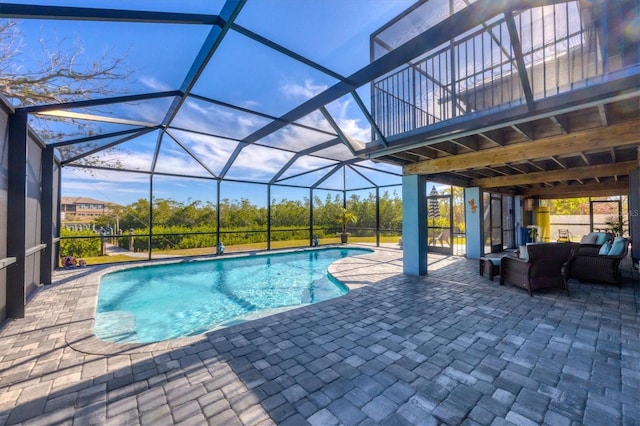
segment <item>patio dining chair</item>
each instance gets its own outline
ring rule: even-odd
[[[558,237],[557,242],[571,242],[571,234],[569,230],[567,229],[558,229]]]

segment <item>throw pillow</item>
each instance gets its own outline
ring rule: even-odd
[[[580,242],[582,244],[596,244],[597,236],[595,233],[590,233],[583,236]]]
[[[595,244],[601,245],[608,241],[609,239],[609,235],[605,232],[599,232],[597,233],[596,234],[596,240]]]
[[[610,244],[607,240],[601,247],[598,254],[601,255],[608,255],[611,248],[611,242]]]
[[[624,237],[619,236],[615,238],[610,250],[608,253],[609,256],[617,256],[621,255],[624,251],[625,246],[625,242]]]

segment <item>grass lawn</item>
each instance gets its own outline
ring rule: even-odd
[[[203,248],[180,249],[168,250],[153,250],[154,257],[171,256],[191,256],[212,255],[216,254],[216,247],[207,247]],[[123,254],[109,256],[85,257],[87,265],[127,262],[146,260],[146,257],[136,257]],[[265,241],[260,243],[245,244],[229,246],[225,247],[225,252],[230,253],[267,250],[267,245]],[[309,240],[303,240],[271,241],[271,249],[300,248],[309,247]],[[351,236],[349,241],[353,243],[375,243],[375,237],[357,237]],[[320,241],[320,246],[327,245],[340,244],[340,238],[338,236],[323,238]],[[380,243],[397,243],[399,236],[380,236]]]

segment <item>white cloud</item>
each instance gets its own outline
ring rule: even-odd
[[[262,179],[269,178],[279,171],[284,164],[293,156],[293,154],[278,150],[253,145],[244,148],[234,163],[229,172],[229,176],[239,177],[239,176],[257,179]]]
[[[169,91],[174,89],[166,83],[159,80],[153,76],[142,76],[139,80],[143,85],[156,92]]]
[[[181,131],[170,131],[176,138],[188,147],[191,152],[196,156],[214,172],[219,173],[231,155],[237,145],[236,142],[219,138],[193,133]]]
[[[137,174],[121,172],[101,170],[93,170],[89,172],[85,170],[69,167],[65,167],[63,171],[62,192],[63,196],[82,196],[94,198],[123,205],[128,204],[141,198],[148,198],[149,188],[149,177],[145,174]]]
[[[328,88],[328,85],[318,84],[314,84],[311,80],[307,79],[302,85],[296,82],[286,82],[282,83],[280,88],[281,92],[287,96],[295,98],[308,99],[320,93]]]
[[[184,105],[182,109],[175,119],[173,124],[178,127],[208,132],[220,135],[239,139],[247,136],[254,131],[268,123],[264,118],[221,107],[217,105],[198,102],[189,99]]]

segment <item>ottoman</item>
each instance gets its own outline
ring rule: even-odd
[[[501,257],[481,257],[479,260],[479,275],[484,277],[485,273],[492,282],[494,277],[500,274],[500,265]]]

